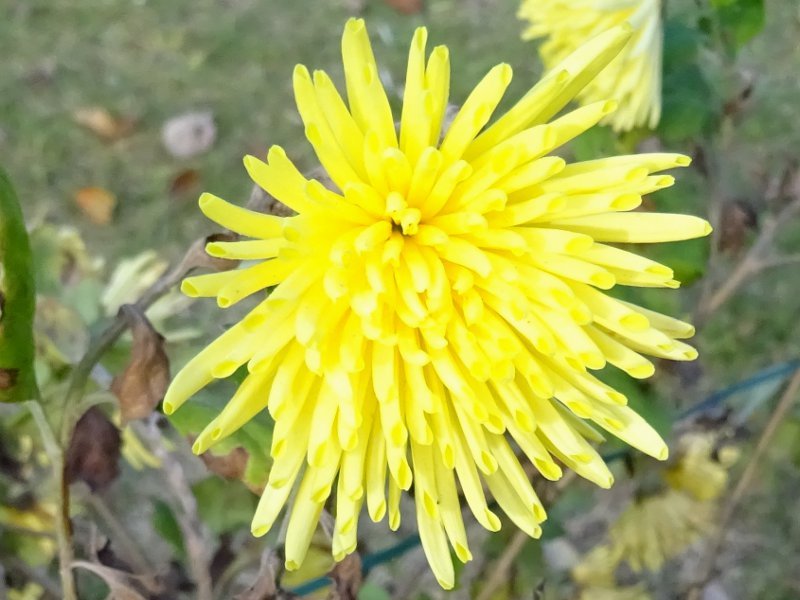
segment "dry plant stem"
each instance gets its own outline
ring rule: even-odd
[[[490,600],[509,578],[512,565],[527,543],[531,538],[522,531],[518,529],[495,564],[492,572],[481,591],[475,600]],[[547,506],[555,502],[560,494],[576,477],[574,472],[568,471],[557,483],[547,488],[542,498],[543,503]]]
[[[500,557],[495,564],[490,576],[485,585],[475,600],[490,600],[495,594],[508,580],[513,562],[531,539],[524,531],[517,530],[508,544]]]
[[[154,415],[148,420],[145,434],[153,452],[162,462],[161,472],[169,489],[177,502],[176,516],[184,538],[189,566],[196,588],[196,600],[213,600],[212,585],[210,574],[210,568],[212,557],[210,551],[211,546],[197,513],[197,503],[187,481],[183,468],[175,457],[163,445],[157,423],[158,416]]]
[[[120,313],[110,324],[90,345],[86,353],[72,371],[67,392],[63,402],[63,411],[57,437],[45,416],[40,402],[36,399],[27,403],[40,431],[57,482],[59,511],[56,527],[59,550],[59,571],[61,576],[63,600],[77,600],[75,585],[71,567],[74,557],[70,516],[70,503],[69,486],[64,468],[64,449],[68,447],[74,426],[78,417],[76,409],[84,395],[87,383],[93,369],[129,326],[126,320]],[[180,262],[157,281],[134,303],[136,307],[144,311],[176,285],[197,265],[192,260],[192,254],[197,244],[203,241],[199,240],[188,249]],[[255,205],[270,199],[255,185],[251,192],[248,205]]]
[[[724,509],[714,536],[708,543],[704,559],[699,570],[699,576],[697,582],[693,584],[687,595],[688,600],[699,600],[703,588],[712,577],[716,560],[724,544],[726,532],[737,510],[753,480],[760,465],[760,461],[776,432],[779,426],[794,403],[800,390],[800,369],[797,369],[777,404],[759,439],[746,467],[729,497]]]
[[[73,371],[63,406],[63,413],[58,437],[56,437],[38,401],[29,401],[29,407],[39,429],[55,475],[59,507],[56,528],[59,550],[59,570],[63,587],[62,592],[64,600],[76,600],[77,596],[71,565],[74,559],[70,513],[70,492],[64,465],[64,449],[68,447],[77,416],[74,410],[84,395],[87,382],[93,368],[107,351],[127,328],[127,321],[121,316],[117,316],[111,324],[93,343]],[[135,304],[143,310],[169,291],[188,271],[186,257],[181,263],[151,286]]]
[[[57,498],[59,510],[56,519],[56,536],[58,544],[59,564],[59,574],[62,587],[61,593],[64,600],[77,600],[77,594],[71,566],[74,559],[71,537],[71,524],[69,516],[69,491],[65,476],[63,451],[56,439],[53,430],[44,413],[41,403],[37,400],[31,400],[27,404],[40,433],[46,453],[51,464],[54,475],[57,481]]]
[[[254,584],[249,588],[240,594],[234,597],[237,600],[276,600],[281,597],[282,592],[278,583],[282,574],[283,566],[277,552],[273,548],[268,548],[262,553],[259,571]]]
[[[153,568],[142,551],[111,510],[103,498],[96,494],[89,494],[88,501],[93,509],[105,522],[111,534],[113,540],[122,551],[123,558],[130,563],[137,573],[142,574],[151,572]]]
[[[742,285],[747,282],[750,278],[764,269],[793,263],[800,260],[800,256],[796,255],[773,257],[768,256],[769,252],[773,246],[776,233],[783,225],[794,217],[796,213],[800,211],[800,196],[794,198],[776,215],[768,219],[762,227],[756,240],[747,253],[723,284],[702,299],[695,318],[695,322],[698,328],[737,292]]]

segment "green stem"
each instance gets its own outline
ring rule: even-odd
[[[41,404],[38,400],[27,401],[28,408],[39,430],[48,457],[51,463],[54,476],[57,482],[58,504],[60,508],[56,522],[56,532],[59,554],[59,572],[62,588],[62,596],[64,600],[78,600],[72,569],[74,558],[72,543],[72,535],[69,511],[69,485],[66,479],[63,451],[57,441],[52,428],[46,417]]]

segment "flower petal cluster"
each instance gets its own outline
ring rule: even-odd
[[[531,23],[522,35],[525,39],[546,38],[540,47],[540,54],[546,67],[552,68],[582,45],[584,41],[624,22],[631,23],[634,32],[630,42],[611,63],[576,96],[584,104],[612,98],[620,103],[619,109],[604,120],[618,132],[644,126],[655,129],[660,119],[661,105],[663,35],[660,0],[523,0],[519,12],[519,17]]]
[[[163,404],[169,414],[204,386],[247,365],[248,374],[226,406],[195,441],[195,452],[202,452],[266,409],[275,421],[271,452],[274,462],[251,528],[256,536],[269,531],[293,491],[285,548],[288,569],[301,565],[324,505],[334,495],[333,553],[337,561],[356,549],[358,519],[364,505],[375,522],[387,515],[390,529],[399,528],[401,494],[412,487],[422,545],[440,585],[452,588],[454,576],[449,547],[462,562],[471,558],[461,510],[462,497],[480,524],[493,531],[502,523],[484,488],[513,523],[532,536],[539,536],[546,513],[517,454],[548,479],[557,480],[565,467],[606,488],[614,478],[592,444],[604,429],[654,457],[666,459],[668,449],[657,433],[626,403],[626,398],[591,373],[610,364],[639,379],[651,376],[655,368],[647,356],[679,360],[695,359],[696,351],[680,340],[692,336],[693,326],[615,298],[606,292],[618,285],[675,288],[678,284],[667,267],[615,246],[687,239],[708,234],[708,222],[691,216],[634,212],[644,196],[674,183],[663,171],[689,164],[688,157],[672,154],[620,156],[568,164],[556,150],[609,115],[617,104],[604,100],[555,117],[626,46],[631,30],[623,25],[603,33],[564,60],[504,114],[493,117],[513,74],[507,63],[489,70],[445,128],[450,76],[448,48],[439,46],[426,54],[427,31],[420,27],[412,38],[398,127],[379,75],[363,20],[348,21],[342,41],[346,102],[324,71],[294,70],[295,97],[306,135],[333,185],[304,177],[280,147],[270,148],[266,162],[248,155],[244,166],[257,184],[298,214],[284,217],[255,213],[205,193],[199,200],[204,215],[248,240],[209,243],[207,251],[215,257],[246,261],[242,269],[187,278],[182,289],[191,296],[213,297],[225,309],[258,292],[263,298],[250,312],[195,357],[176,375]]]

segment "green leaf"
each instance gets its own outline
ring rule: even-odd
[[[765,11],[764,0],[712,0],[712,4],[716,11],[719,24],[722,29],[723,37],[736,49],[740,48],[761,32],[765,23]]]
[[[33,322],[35,307],[35,292],[30,245],[22,213],[11,183],[4,171],[0,168],[0,402],[16,402],[29,400],[38,395],[33,364],[35,352],[33,334]]]
[[[667,143],[676,143],[700,136],[712,128],[720,112],[720,102],[700,68],[694,64],[683,64],[668,72],[665,68],[663,87],[663,114],[658,129],[660,135]]]
[[[683,66],[694,63],[697,58],[702,41],[702,37],[698,31],[679,22],[670,20],[665,23],[664,30],[663,65],[665,73],[669,73]]]
[[[155,500],[152,520],[154,529],[165,541],[171,545],[175,552],[176,556],[181,558],[185,556],[185,549],[183,537],[179,524],[171,508],[164,502],[160,500]]]
[[[241,484],[228,481],[216,476],[212,476],[201,481],[194,485],[192,490],[197,500],[199,517],[208,528],[217,535],[249,526],[256,508],[258,497]]]

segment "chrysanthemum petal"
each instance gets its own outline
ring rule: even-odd
[[[701,218],[689,215],[635,212],[637,213],[610,213],[589,217],[580,217],[551,222],[551,225],[561,227],[567,230],[586,234],[601,242],[642,243],[650,243],[686,240],[708,235],[711,231],[711,227],[707,221]]]

